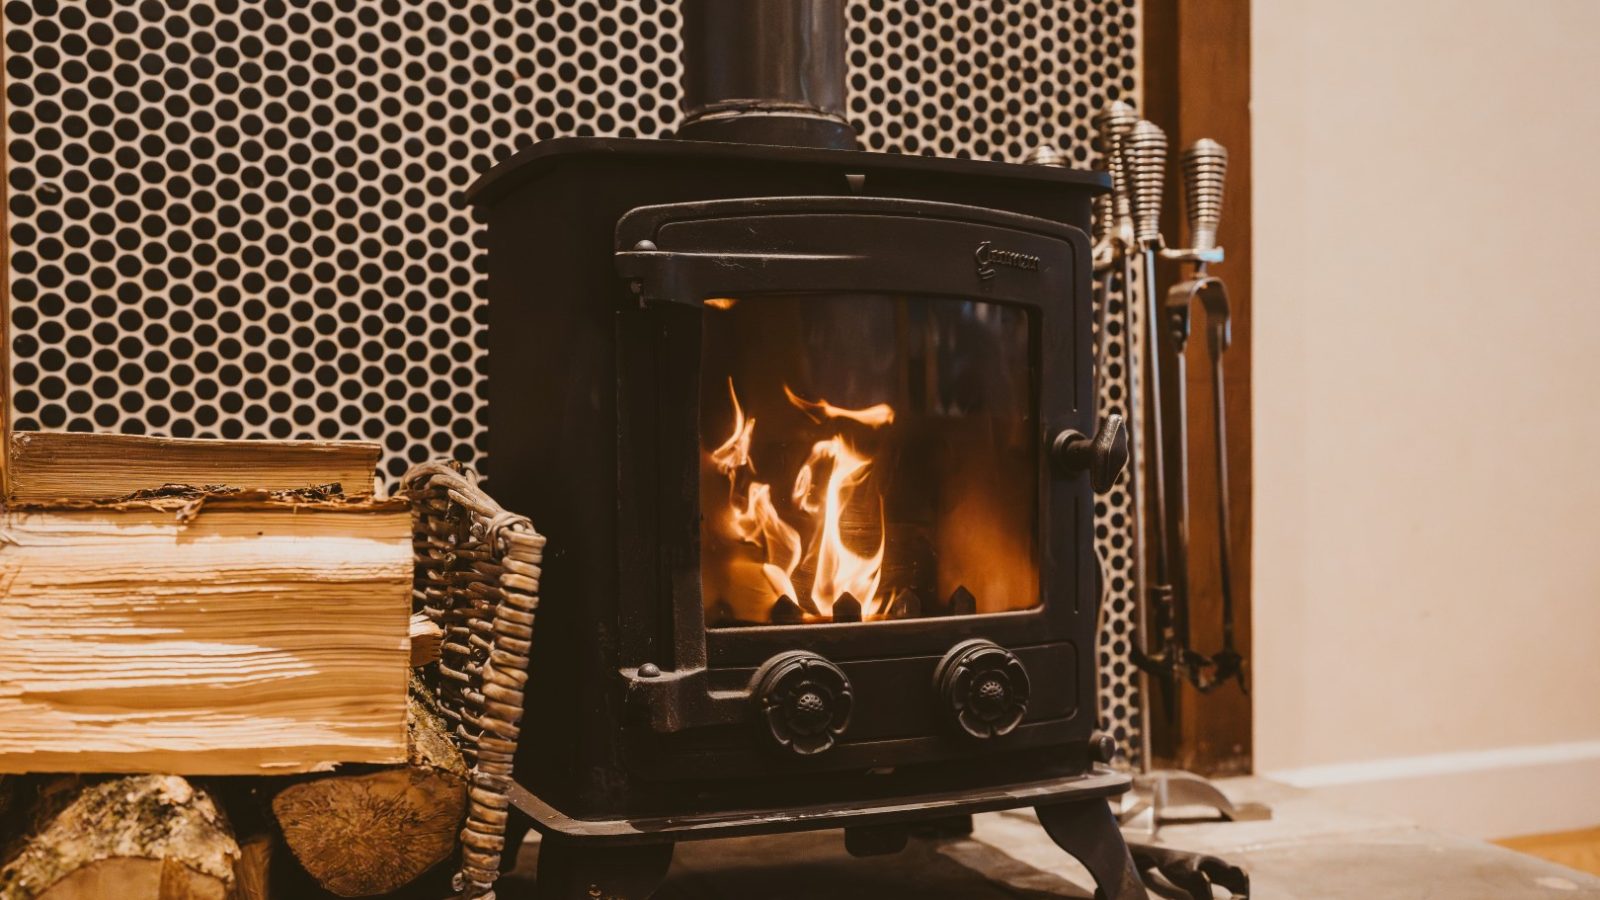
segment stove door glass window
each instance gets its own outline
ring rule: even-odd
[[[1040,603],[1036,535],[1039,471],[1029,316],[1024,309],[987,302],[880,294],[765,294],[706,302],[700,396],[702,590],[708,627],[893,620],[1022,610]]]

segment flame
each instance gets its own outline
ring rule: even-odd
[[[847,409],[835,406],[824,400],[809,401],[797,396],[786,384],[784,391],[790,403],[804,412],[816,422],[820,423],[830,419],[845,419],[872,427],[878,427],[892,423],[894,419],[893,409],[887,404],[880,403],[860,410]]]
[[[755,418],[745,419],[730,377],[728,384],[734,415],[734,424],[733,431],[729,438],[710,455],[714,465],[731,478],[736,477],[737,471],[750,465],[749,450],[755,423]]]
[[[757,546],[764,552],[766,560],[762,565],[762,572],[775,592],[774,599],[780,596],[797,597],[791,578],[801,560],[799,532],[783,522],[772,502],[770,484],[753,480],[755,470],[749,451],[756,421],[754,417],[745,418],[730,378],[729,391],[734,413],[734,429],[728,440],[710,454],[713,465],[730,479],[729,529],[738,540]],[[742,492],[744,504],[739,506],[738,499]]]
[[[843,536],[842,518],[870,474],[872,461],[837,434],[813,444],[809,457],[796,473],[790,496],[795,508],[806,515],[815,532],[803,555],[799,530],[783,520],[772,499],[771,484],[754,480],[755,468],[750,453],[756,418],[746,418],[731,379],[729,390],[734,416],[732,432],[723,444],[709,454],[712,464],[729,478],[730,489],[727,526],[731,536],[758,549],[762,555],[761,572],[771,590],[769,606],[785,596],[820,616],[830,616],[837,601],[847,593],[860,602],[863,618],[883,612],[890,597],[878,598],[886,545],[882,498],[878,496],[878,547],[871,555],[860,555],[846,545]],[[785,385],[787,399],[818,423],[842,419],[877,428],[893,421],[893,409],[884,403],[856,411],[801,398]],[[793,582],[794,572],[809,561],[815,573],[807,597],[798,593]]]
[[[856,453],[838,436],[814,444],[810,457],[797,473],[793,493],[795,503],[808,513],[821,516],[821,524],[815,544],[816,572],[811,591],[812,603],[821,614],[831,614],[834,603],[847,591],[861,603],[863,615],[875,611],[876,593],[881,575],[884,549],[881,497],[879,503],[879,546],[871,557],[863,557],[853,552],[844,544],[840,522],[842,513],[867,475],[871,464],[869,459]],[[831,463],[820,503],[811,497],[816,468],[825,462]]]
[[[783,522],[772,503],[769,484],[756,482],[749,486],[746,509],[733,511],[733,527],[741,539],[759,546],[765,550],[768,561],[762,564],[762,570],[777,595],[793,598],[797,595],[792,582],[792,575],[801,560],[801,544],[798,531]]]

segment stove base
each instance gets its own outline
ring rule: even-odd
[[[516,784],[509,793],[514,806],[531,817],[542,836],[538,869],[538,900],[588,900],[595,897],[645,900],[657,889],[670,866],[673,845],[679,841],[841,828],[881,838],[898,827],[974,813],[1033,806],[1050,839],[1088,868],[1105,900],[1143,900],[1147,895],[1106,799],[1126,791],[1132,780],[1126,775],[1101,768],[1088,774],[973,791],[926,794],[876,802],[635,819],[583,820],[569,818]],[[887,852],[895,841],[875,842],[877,852]]]

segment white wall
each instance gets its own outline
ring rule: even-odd
[[[1255,579],[1256,769],[1462,830],[1488,835],[1600,824],[1600,265],[1600,3],[1595,0],[1253,0]]]

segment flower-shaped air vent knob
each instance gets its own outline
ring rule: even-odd
[[[752,695],[763,730],[778,746],[799,755],[813,755],[828,750],[848,726],[853,702],[850,681],[837,666],[820,656],[802,651],[791,651],[772,657],[754,674]]]
[[[987,640],[973,639],[957,645],[949,651],[936,669],[934,681],[942,715],[967,734],[979,738],[992,738],[1007,734],[1019,724],[1026,711],[1030,688],[1028,676],[1021,662],[1008,650]]]

